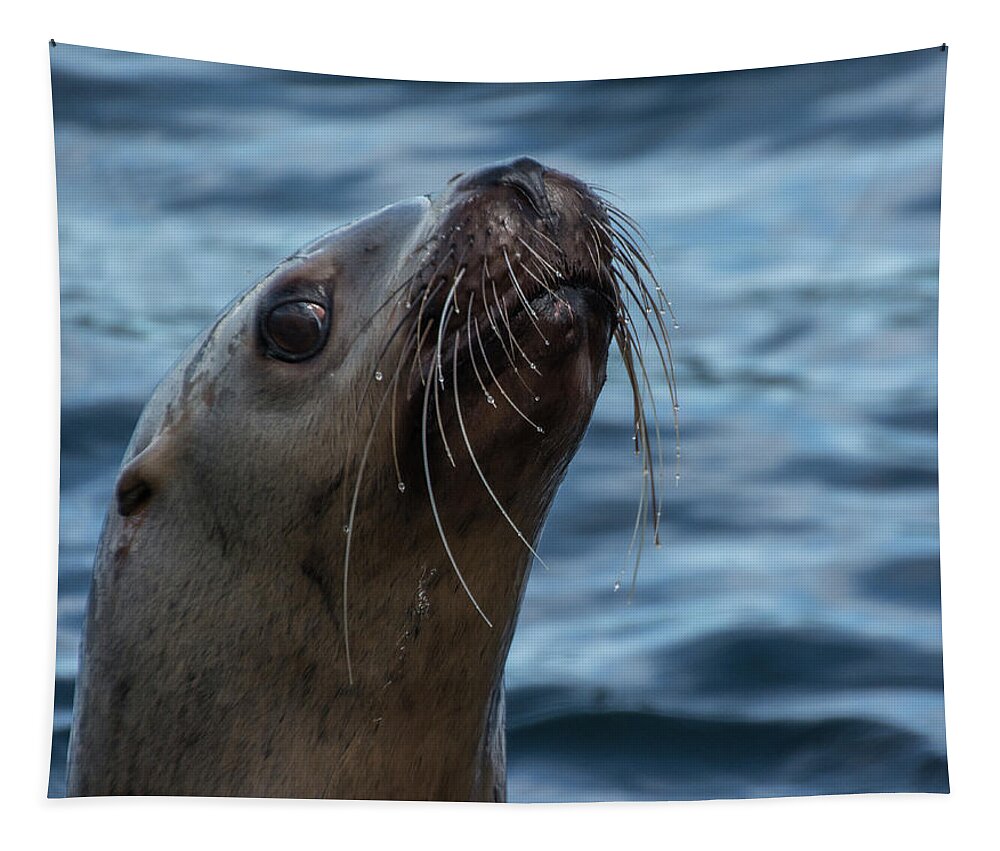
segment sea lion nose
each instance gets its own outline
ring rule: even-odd
[[[521,157],[488,166],[469,175],[463,183],[468,188],[486,187],[496,185],[510,186],[524,196],[542,219],[553,222],[555,215],[548,198],[544,178],[547,170],[541,163],[529,157]]]

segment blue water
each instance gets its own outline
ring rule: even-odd
[[[630,399],[617,359],[586,439],[556,500],[540,546],[550,571],[533,571],[507,668],[510,796],[514,801],[730,797],[882,791],[947,791],[938,536],[936,335],[940,166],[946,54],[936,49],[836,63],[686,77],[539,85],[473,85],[366,81],[190,62],[59,45],[53,52],[62,296],[62,466],[56,707],[50,795],[62,795],[78,643],[93,555],[120,459],[146,397],[180,352],[229,300],[291,251],[332,226],[398,199],[438,190],[452,174],[484,162],[524,153],[613,190],[646,231],[681,325],[674,335],[681,403],[682,477],[666,498],[664,547],[647,553],[630,603],[628,549],[641,476],[631,453]]]

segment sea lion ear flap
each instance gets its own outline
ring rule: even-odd
[[[155,437],[149,445],[124,466],[120,473],[116,484],[115,493],[118,513],[123,516],[129,516],[142,509],[157,490],[164,484],[172,456],[173,441],[168,433],[161,433]]]

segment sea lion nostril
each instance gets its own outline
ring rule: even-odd
[[[524,197],[539,216],[546,221],[553,221],[557,218],[548,198],[544,178],[547,171],[542,164],[529,157],[521,157],[516,159],[489,166],[469,176],[466,180],[470,187],[483,187],[495,185],[505,185],[511,187]]]
[[[512,171],[506,176],[500,179],[500,183],[511,186],[524,195],[541,218],[547,221],[555,220],[555,214],[551,206],[545,189],[543,171],[531,172]]]

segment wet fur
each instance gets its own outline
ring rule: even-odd
[[[616,209],[574,178],[548,171],[545,185],[553,211],[534,210],[516,187],[461,178],[440,200],[405,202],[325,237],[292,257],[227,309],[153,395],[131,443],[98,553],[85,630],[72,736],[68,788],[69,795],[212,795],[503,801],[505,781],[502,674],[536,541],[560,481],[583,435],[604,380],[609,339],[617,339],[637,395],[635,431],[646,469],[638,519],[659,522],[652,441],[642,402],[645,367],[624,303],[630,287],[644,287],[641,255]],[[269,298],[312,289],[330,294],[330,339],[321,356],[299,365],[275,361],[260,350],[256,315]],[[635,298],[654,330],[662,325],[659,297],[644,289]],[[547,315],[554,321],[548,346],[539,325]]]

